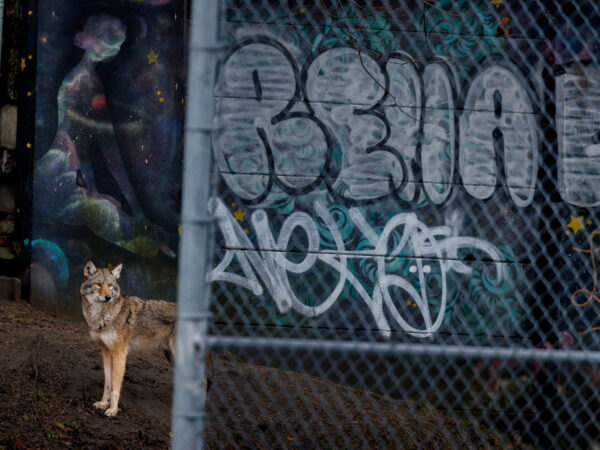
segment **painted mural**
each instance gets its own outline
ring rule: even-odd
[[[75,310],[79,307],[75,287],[80,281],[80,267],[90,258],[107,265],[124,261],[131,269],[127,290],[138,295],[175,299],[175,278],[181,169],[184,86],[184,67],[183,6],[180,1],[106,2],[51,0],[32,5],[29,15],[35,17],[37,25],[36,49],[23,64],[23,70],[36,70],[35,84],[27,96],[35,96],[35,131],[28,139],[27,147],[34,149],[32,237],[26,242],[32,253],[31,277],[32,301],[47,304],[58,310]]]
[[[397,7],[329,2],[285,8],[266,6],[249,9],[234,0],[228,10],[229,48],[220,62],[217,107],[224,129],[213,136],[216,171],[220,174],[219,195],[208,205],[218,220],[219,253],[208,279],[215,281],[219,320],[252,328],[264,322],[333,331],[334,337],[370,333],[385,339],[424,338],[444,340],[450,334],[465,342],[519,342],[536,346],[564,332],[580,340],[600,327],[589,310],[596,301],[596,213],[589,209],[598,205],[595,161],[599,126],[593,116],[597,103],[596,41],[592,34],[593,10],[581,24],[564,9],[560,21],[555,7],[533,12],[503,1],[481,1],[406,2]]]
[[[212,136],[215,165],[211,181],[216,190],[208,208],[217,218],[217,253],[209,276],[215,291],[215,323],[251,329],[276,326],[326,330],[333,336],[371,334],[384,339],[443,339],[459,336],[462,342],[528,341],[534,317],[545,317],[541,332],[568,333],[592,345],[599,325],[596,318],[598,191],[598,74],[593,13],[580,23],[550,8],[533,12],[501,0],[406,2],[403,9],[326,1],[302,6],[267,1],[248,9],[245,1],[230,0],[224,29],[229,45],[219,63],[215,102],[222,128]],[[33,3],[28,15],[36,28],[21,66],[23,74],[35,73],[27,92],[35,114],[35,127],[23,137],[23,145],[33,153],[32,232],[23,243],[33,257],[29,269],[33,301],[63,311],[79,309],[76,293],[82,264],[89,258],[107,265],[123,262],[129,267],[124,289],[143,296],[174,299],[184,99],[184,2],[157,0],[106,2],[50,0]],[[552,252],[551,272],[541,266]]]
[[[208,278],[215,282],[219,314],[215,319],[248,325],[267,322],[371,333],[386,339],[419,338],[442,339],[449,334],[480,342],[522,334],[521,325],[531,310],[526,298],[531,243],[538,226],[534,203],[540,159],[539,114],[536,73],[529,79],[514,61],[498,56],[507,50],[506,37],[496,37],[498,24],[489,8],[465,20],[441,14],[434,8],[422,8],[414,21],[394,22],[390,15],[349,7],[318,17],[304,27],[286,27],[284,13],[265,15],[263,25],[250,25],[245,8],[230,8],[230,47],[221,60],[216,96],[219,118],[226,126],[213,137],[216,169],[221,177],[219,194],[208,206],[218,219],[220,253]],[[483,40],[467,33],[484,32]],[[293,17],[302,24],[303,11]]]

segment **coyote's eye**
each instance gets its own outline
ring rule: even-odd
[[[99,283],[95,283],[93,286],[98,289],[101,288],[101,284]]]
[[[109,284],[108,286],[111,290],[113,288],[113,284]]]

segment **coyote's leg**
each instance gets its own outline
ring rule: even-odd
[[[120,342],[113,347],[112,356],[112,385],[110,403],[110,407],[104,412],[108,416],[115,416],[117,413],[121,387],[124,376],[126,361],[126,346]]]
[[[108,349],[103,345],[101,345],[102,356],[103,360],[104,376],[104,388],[103,395],[101,401],[94,403],[94,407],[101,409],[105,409],[109,406],[112,384],[112,358],[110,353]]]

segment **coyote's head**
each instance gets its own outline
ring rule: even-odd
[[[121,273],[122,263],[112,268],[99,269],[90,261],[85,264],[83,272],[84,280],[81,286],[80,291],[81,295],[85,297],[89,302],[109,302],[117,299],[120,295],[120,288],[117,281]]]

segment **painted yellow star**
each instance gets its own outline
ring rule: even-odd
[[[586,223],[588,224],[586,225],[592,225],[592,223],[593,223],[591,219],[588,219]]]
[[[238,207],[238,209],[234,212],[234,216],[236,220],[241,222],[245,219],[244,218],[245,213]]]
[[[21,62],[20,66],[23,72],[26,67],[26,65],[25,58],[21,58]]]
[[[152,64],[157,62],[159,56],[152,48],[149,53],[145,56],[148,60],[148,64]]]
[[[571,215],[571,220],[567,227],[572,229],[574,233],[576,233],[580,230],[585,229],[585,225],[583,223],[583,216],[576,217],[572,216]]]
[[[499,8],[499,6],[503,4],[503,0],[491,0],[491,3],[497,7],[495,8]]]

